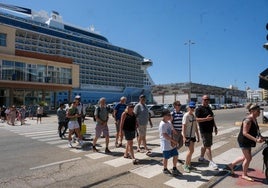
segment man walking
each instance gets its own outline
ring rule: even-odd
[[[201,135],[203,142],[203,147],[201,147],[201,154],[199,160],[201,162],[205,161],[204,157],[205,153],[206,153],[209,160],[209,166],[213,168],[213,169],[217,169],[218,168],[217,164],[213,162],[212,157],[211,147],[213,142],[213,128],[215,132],[215,136],[218,133],[216,124],[214,119],[214,115],[209,105],[210,100],[207,94],[202,97],[202,105],[197,108],[195,113],[197,122],[198,122]]]
[[[140,152],[141,152],[141,150],[140,146],[142,142],[144,146],[144,149],[147,151],[146,154],[151,154],[151,152],[147,147],[146,139],[146,135],[148,120],[150,123],[151,128],[153,126],[151,120],[150,116],[149,115],[149,111],[145,103],[146,102],[146,98],[145,95],[141,95],[139,98],[139,102],[134,108],[134,113],[136,114],[138,125],[138,146],[137,151]]]
[[[114,107],[113,116],[115,120],[116,130],[116,135],[115,146],[118,147],[122,147],[122,145],[123,135],[119,136],[120,128],[120,122],[122,114],[125,110],[127,106],[126,103],[126,97],[121,97],[120,100],[120,102]]]
[[[98,139],[101,135],[102,132],[105,138],[106,146],[105,153],[110,153],[112,152],[108,149],[109,143],[109,129],[107,124],[109,116],[109,113],[106,107],[106,99],[104,98],[100,98],[99,102],[99,106],[95,109],[95,111],[94,115],[96,119],[95,137],[93,141],[93,150],[94,152],[98,152],[99,151],[96,147],[96,144]]]

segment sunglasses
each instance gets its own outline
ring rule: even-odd
[[[202,99],[205,101],[209,101],[211,99]]]

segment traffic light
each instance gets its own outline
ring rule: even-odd
[[[268,32],[268,22],[266,25],[266,29]],[[268,33],[266,36],[266,40],[268,41]]]
[[[268,42],[266,42],[263,46],[267,51],[268,49]],[[268,32],[268,22],[266,25],[266,29]],[[266,36],[266,40],[268,41],[268,33]]]

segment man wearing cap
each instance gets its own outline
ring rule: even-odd
[[[146,102],[146,98],[145,95],[140,95],[139,99],[139,103],[134,107],[134,113],[136,114],[138,125],[138,146],[137,151],[140,152],[141,150],[140,146],[143,141],[144,149],[148,152],[145,154],[149,154],[151,153],[149,149],[147,148],[146,139],[146,133],[148,121],[150,122],[150,126],[152,127],[153,126],[149,115],[149,111],[145,103]]]
[[[213,128],[215,132],[215,134],[216,136],[218,132],[214,118],[214,112],[213,114],[211,107],[210,109],[209,102],[210,100],[207,94],[202,97],[202,105],[197,108],[195,113],[197,122],[198,122],[201,135],[203,142],[203,147],[201,147],[201,154],[199,160],[200,162],[204,162],[205,161],[204,156],[206,152],[209,162],[209,166],[213,168],[214,169],[218,169],[217,163],[213,162],[212,157],[211,147],[213,143]]]

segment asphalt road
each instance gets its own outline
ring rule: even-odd
[[[104,138],[99,139],[99,148],[103,151],[100,153],[92,153],[91,143],[92,136],[87,140],[83,149],[71,149],[67,148],[67,140],[60,140],[57,136],[57,120],[55,115],[52,116],[43,118],[42,125],[36,124],[36,120],[28,120],[25,126],[10,126],[0,122],[0,187],[94,187],[115,187],[119,188],[124,187],[175,187],[173,181],[180,181],[182,186],[193,187],[204,186],[210,181],[215,178],[217,173],[208,171],[205,177],[203,173],[195,174],[184,174],[182,178],[175,178],[169,177],[161,173],[161,164],[162,156],[159,150],[159,141],[158,124],[162,118],[152,118],[154,128],[148,128],[148,146],[153,149],[153,154],[149,157],[142,153],[134,153],[140,160],[140,165],[134,165],[127,159],[122,159],[124,148],[114,148],[114,129],[113,120],[110,118],[109,124],[111,136],[111,140],[110,147],[113,152],[108,155],[103,153],[104,143]],[[241,121],[247,112],[243,107],[239,109],[215,110],[215,117],[219,130],[219,135],[213,139],[218,145],[213,151],[213,155],[217,156],[236,147],[236,136],[239,128],[234,126],[235,121]],[[87,118],[86,122],[87,126],[87,134],[94,134],[94,123],[91,118]],[[198,167],[203,168],[197,161],[197,157],[194,157],[192,161]],[[186,149],[182,148],[180,152],[182,156]],[[181,164],[178,169],[182,171]],[[195,147],[200,147],[200,142]],[[200,153],[197,148],[195,153]],[[264,126],[263,131],[268,130]]]

